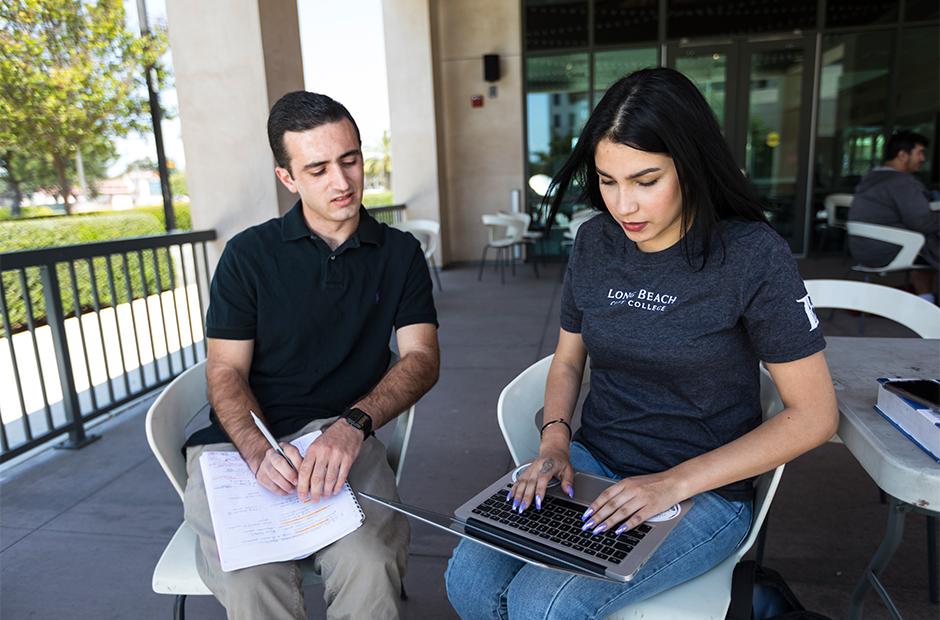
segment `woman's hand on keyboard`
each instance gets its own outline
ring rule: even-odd
[[[646,475],[626,478],[609,487],[592,502],[581,518],[585,523],[583,529],[599,534],[605,531],[613,531],[618,535],[633,528],[684,499],[682,491],[668,472]]]
[[[545,495],[547,487],[552,478],[556,478],[561,482],[562,488],[569,496],[573,498],[573,484],[574,472],[570,463],[567,447],[554,446],[543,441],[539,457],[520,473],[513,487],[507,496],[507,501],[512,501],[513,509],[521,513],[533,505],[539,511]]]

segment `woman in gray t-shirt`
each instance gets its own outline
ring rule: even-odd
[[[630,582],[617,584],[532,566],[465,540],[455,551],[446,575],[449,599],[462,617],[598,618],[697,576],[726,559],[747,535],[751,519],[751,479],[825,442],[835,432],[838,418],[835,395],[822,350],[826,344],[787,243],[769,227],[755,192],[739,170],[705,99],[688,79],[672,69],[641,70],[618,81],[607,92],[587,122],[571,156],[553,181],[552,218],[568,189],[580,187],[583,199],[601,213],[580,227],[565,276],[559,340],[548,376],[539,457],[520,476],[508,497],[514,510],[540,509],[549,479],[555,477],[571,495],[574,469],[620,480],[595,500],[583,516],[585,530],[621,534],[683,500],[696,497],[692,509]],[[759,363],[765,362],[786,408],[772,419],[762,422],[759,395]],[[591,361],[591,385],[577,434],[569,426],[588,356]]]

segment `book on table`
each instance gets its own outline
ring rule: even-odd
[[[929,404],[936,400],[935,392],[940,388],[940,382],[934,380],[912,379],[883,379],[878,379],[879,383],[878,397],[875,409],[907,437],[940,464],[940,413],[935,405]]]
[[[302,559],[358,529],[364,521],[362,510],[348,482],[336,496],[322,498],[317,502],[302,502],[295,492],[282,497],[261,486],[245,462],[237,452],[207,452],[200,455],[200,464],[205,482],[208,502],[222,569],[229,571],[272,562]],[[291,442],[303,454],[319,435],[319,430],[298,438]]]

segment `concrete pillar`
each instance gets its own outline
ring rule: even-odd
[[[167,0],[169,39],[172,52],[194,229],[215,228],[220,236],[209,259],[214,263],[226,241],[244,228],[277,216],[289,208],[296,199],[287,192],[279,195],[274,170],[274,161],[267,141],[266,122],[270,106],[284,93],[304,87],[296,4],[295,0]]]
[[[450,240],[445,232],[447,211],[442,204],[442,141],[440,137],[440,112],[436,105],[435,78],[436,68],[432,24],[432,6],[429,0],[382,0],[387,69],[392,161],[392,186],[394,203],[407,203],[407,211],[409,219],[426,218],[441,222],[442,229],[441,248],[443,262],[449,262]]]
[[[433,27],[435,40],[440,42],[436,65],[439,74],[437,106],[439,115],[443,114],[444,156],[446,163],[445,191],[447,210],[445,237],[450,239],[450,261],[477,261],[487,238],[481,222],[481,214],[511,209],[511,190],[524,188],[523,70],[521,48],[521,20],[519,3],[502,0],[435,0],[437,12]],[[490,95],[490,84],[483,79],[483,54],[500,55],[501,79],[495,83],[495,96]],[[483,107],[473,108],[470,99],[475,96],[483,96]]]

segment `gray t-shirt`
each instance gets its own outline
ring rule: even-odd
[[[825,342],[788,244],[766,224],[728,219],[720,224],[724,250],[716,237],[705,269],[697,271],[701,256],[691,267],[680,243],[660,252],[642,253],[606,212],[582,225],[567,268],[561,306],[561,328],[581,335],[591,360],[590,392],[582,409],[582,425],[575,437],[612,470],[623,476],[660,472],[734,440],[760,424],[759,361],[777,363],[798,360],[824,349]],[[751,486],[746,479],[718,489],[723,496],[738,499],[750,498]]]

